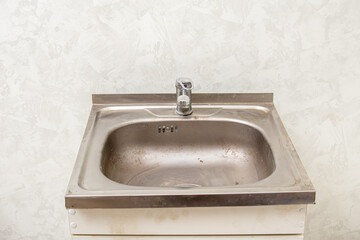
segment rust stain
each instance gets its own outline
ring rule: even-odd
[[[154,220],[158,222],[162,222],[168,220],[176,221],[179,217],[179,213],[175,210],[166,210],[162,211],[160,214],[156,214],[154,217]]]

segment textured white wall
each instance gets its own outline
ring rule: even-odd
[[[305,239],[360,239],[360,191],[360,1],[356,0],[283,0],[275,1],[265,0],[203,1],[199,0],[129,1],[124,0],[64,1],[47,1],[2,0],[0,12],[0,239],[68,239],[69,235],[63,198],[89,113],[92,93],[157,93],[174,92],[174,79],[179,76],[190,76],[196,84],[194,92],[274,92],[278,109],[287,130],[317,190],[317,205],[310,206]]]

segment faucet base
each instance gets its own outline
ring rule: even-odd
[[[187,116],[192,114],[192,110],[191,110],[187,112],[175,110],[177,111],[175,112],[179,115],[183,116]]]

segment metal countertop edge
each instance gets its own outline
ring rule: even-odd
[[[306,204],[315,204],[315,191],[308,191],[306,192],[292,192],[270,193],[259,193],[216,195],[172,195],[150,196],[73,196],[75,195],[65,197],[65,208],[77,208],[81,209],[92,208],[164,208],[187,207],[212,207],[247,206],[272,205]]]

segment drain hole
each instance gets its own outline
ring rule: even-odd
[[[158,126],[157,128],[157,132],[160,133],[171,132],[171,133],[179,131],[178,130],[178,129],[177,125],[173,126],[175,125],[171,125],[169,126]]]

